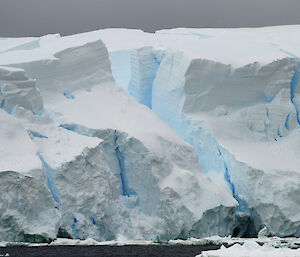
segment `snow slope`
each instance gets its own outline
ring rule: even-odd
[[[184,238],[190,236],[229,235],[232,231],[235,221],[234,217],[237,204],[227,187],[220,187],[203,173],[199,164],[197,154],[190,145],[186,143],[167,125],[146,107],[140,104],[114,84],[108,52],[100,39],[81,35],[62,38],[58,35],[49,35],[33,41],[30,47],[21,43],[31,41],[26,39],[14,43],[19,46],[8,50],[6,43],[0,53],[1,73],[0,81],[7,85],[7,80],[11,80],[16,88],[9,94],[13,96],[12,107],[8,109],[6,104],[1,105],[1,119],[5,121],[1,134],[1,142],[5,143],[0,175],[9,170],[16,172],[14,176],[29,175],[26,180],[34,179],[37,190],[41,189],[41,196],[50,198],[51,202],[41,206],[47,212],[45,217],[55,224],[44,223],[43,219],[37,219],[35,225],[41,230],[26,230],[26,237],[16,236],[23,233],[21,224],[32,222],[28,213],[23,213],[22,219],[16,219],[16,226],[8,220],[6,228],[12,235],[9,239],[0,233],[0,240],[16,240],[39,241],[53,239],[57,236],[65,236],[77,239],[93,238],[97,240],[112,240],[120,237],[132,239],[163,241],[179,237]],[[1,200],[10,212],[10,202],[15,203],[16,199],[8,196]],[[24,80],[28,84],[32,93],[20,91]],[[7,102],[8,97],[1,90],[1,97]],[[21,161],[15,162],[19,155],[25,152]],[[53,212],[59,216],[55,219],[51,216]],[[7,132],[11,125],[14,133]],[[31,106],[41,106],[38,111]],[[0,217],[1,222],[5,219],[5,215]],[[49,190],[42,191],[47,186]]]

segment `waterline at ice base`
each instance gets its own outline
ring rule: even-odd
[[[300,25],[275,27],[232,29],[171,29],[148,33],[139,30],[107,29],[62,37],[57,34],[34,38],[0,38],[0,241],[14,242],[49,243],[60,238],[96,241],[149,241],[159,243],[182,239],[213,237],[257,237],[262,228],[266,237],[300,237]],[[247,243],[243,249],[256,245]]]

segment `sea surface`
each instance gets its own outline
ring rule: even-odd
[[[178,257],[193,257],[205,250],[215,250],[220,248],[220,246],[213,245],[211,246],[192,246],[194,245],[187,246],[177,245],[179,246],[157,245],[129,245],[125,246],[40,246],[36,247],[20,246],[13,246],[0,248],[0,257],[4,256],[9,257],[67,257],[71,256],[78,257],[109,257],[107,256],[115,257],[125,257],[129,256],[142,257]]]

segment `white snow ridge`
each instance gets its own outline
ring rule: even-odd
[[[211,236],[256,236],[264,226],[263,236],[300,236],[300,61],[300,25],[255,29],[175,29],[159,31],[153,34],[136,30],[107,29],[70,36],[50,35],[39,38],[1,39],[0,45],[0,241],[25,242],[47,242],[63,237],[92,241],[133,240],[164,242],[175,239],[200,238]],[[234,250],[241,252],[257,245],[246,242],[243,246],[234,246],[215,255],[202,256],[234,256]],[[263,248],[266,257],[268,248]]]

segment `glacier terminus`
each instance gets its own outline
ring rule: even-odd
[[[161,30],[151,33],[130,29],[106,29],[62,37],[58,34],[27,38],[0,38],[0,241],[27,242],[49,242],[59,237],[84,240],[90,238],[99,241],[124,239],[164,242],[168,240],[220,236],[255,237],[262,228],[266,228],[268,235],[284,237],[300,235],[300,25],[272,27],[231,29],[196,29],[182,28]]]

